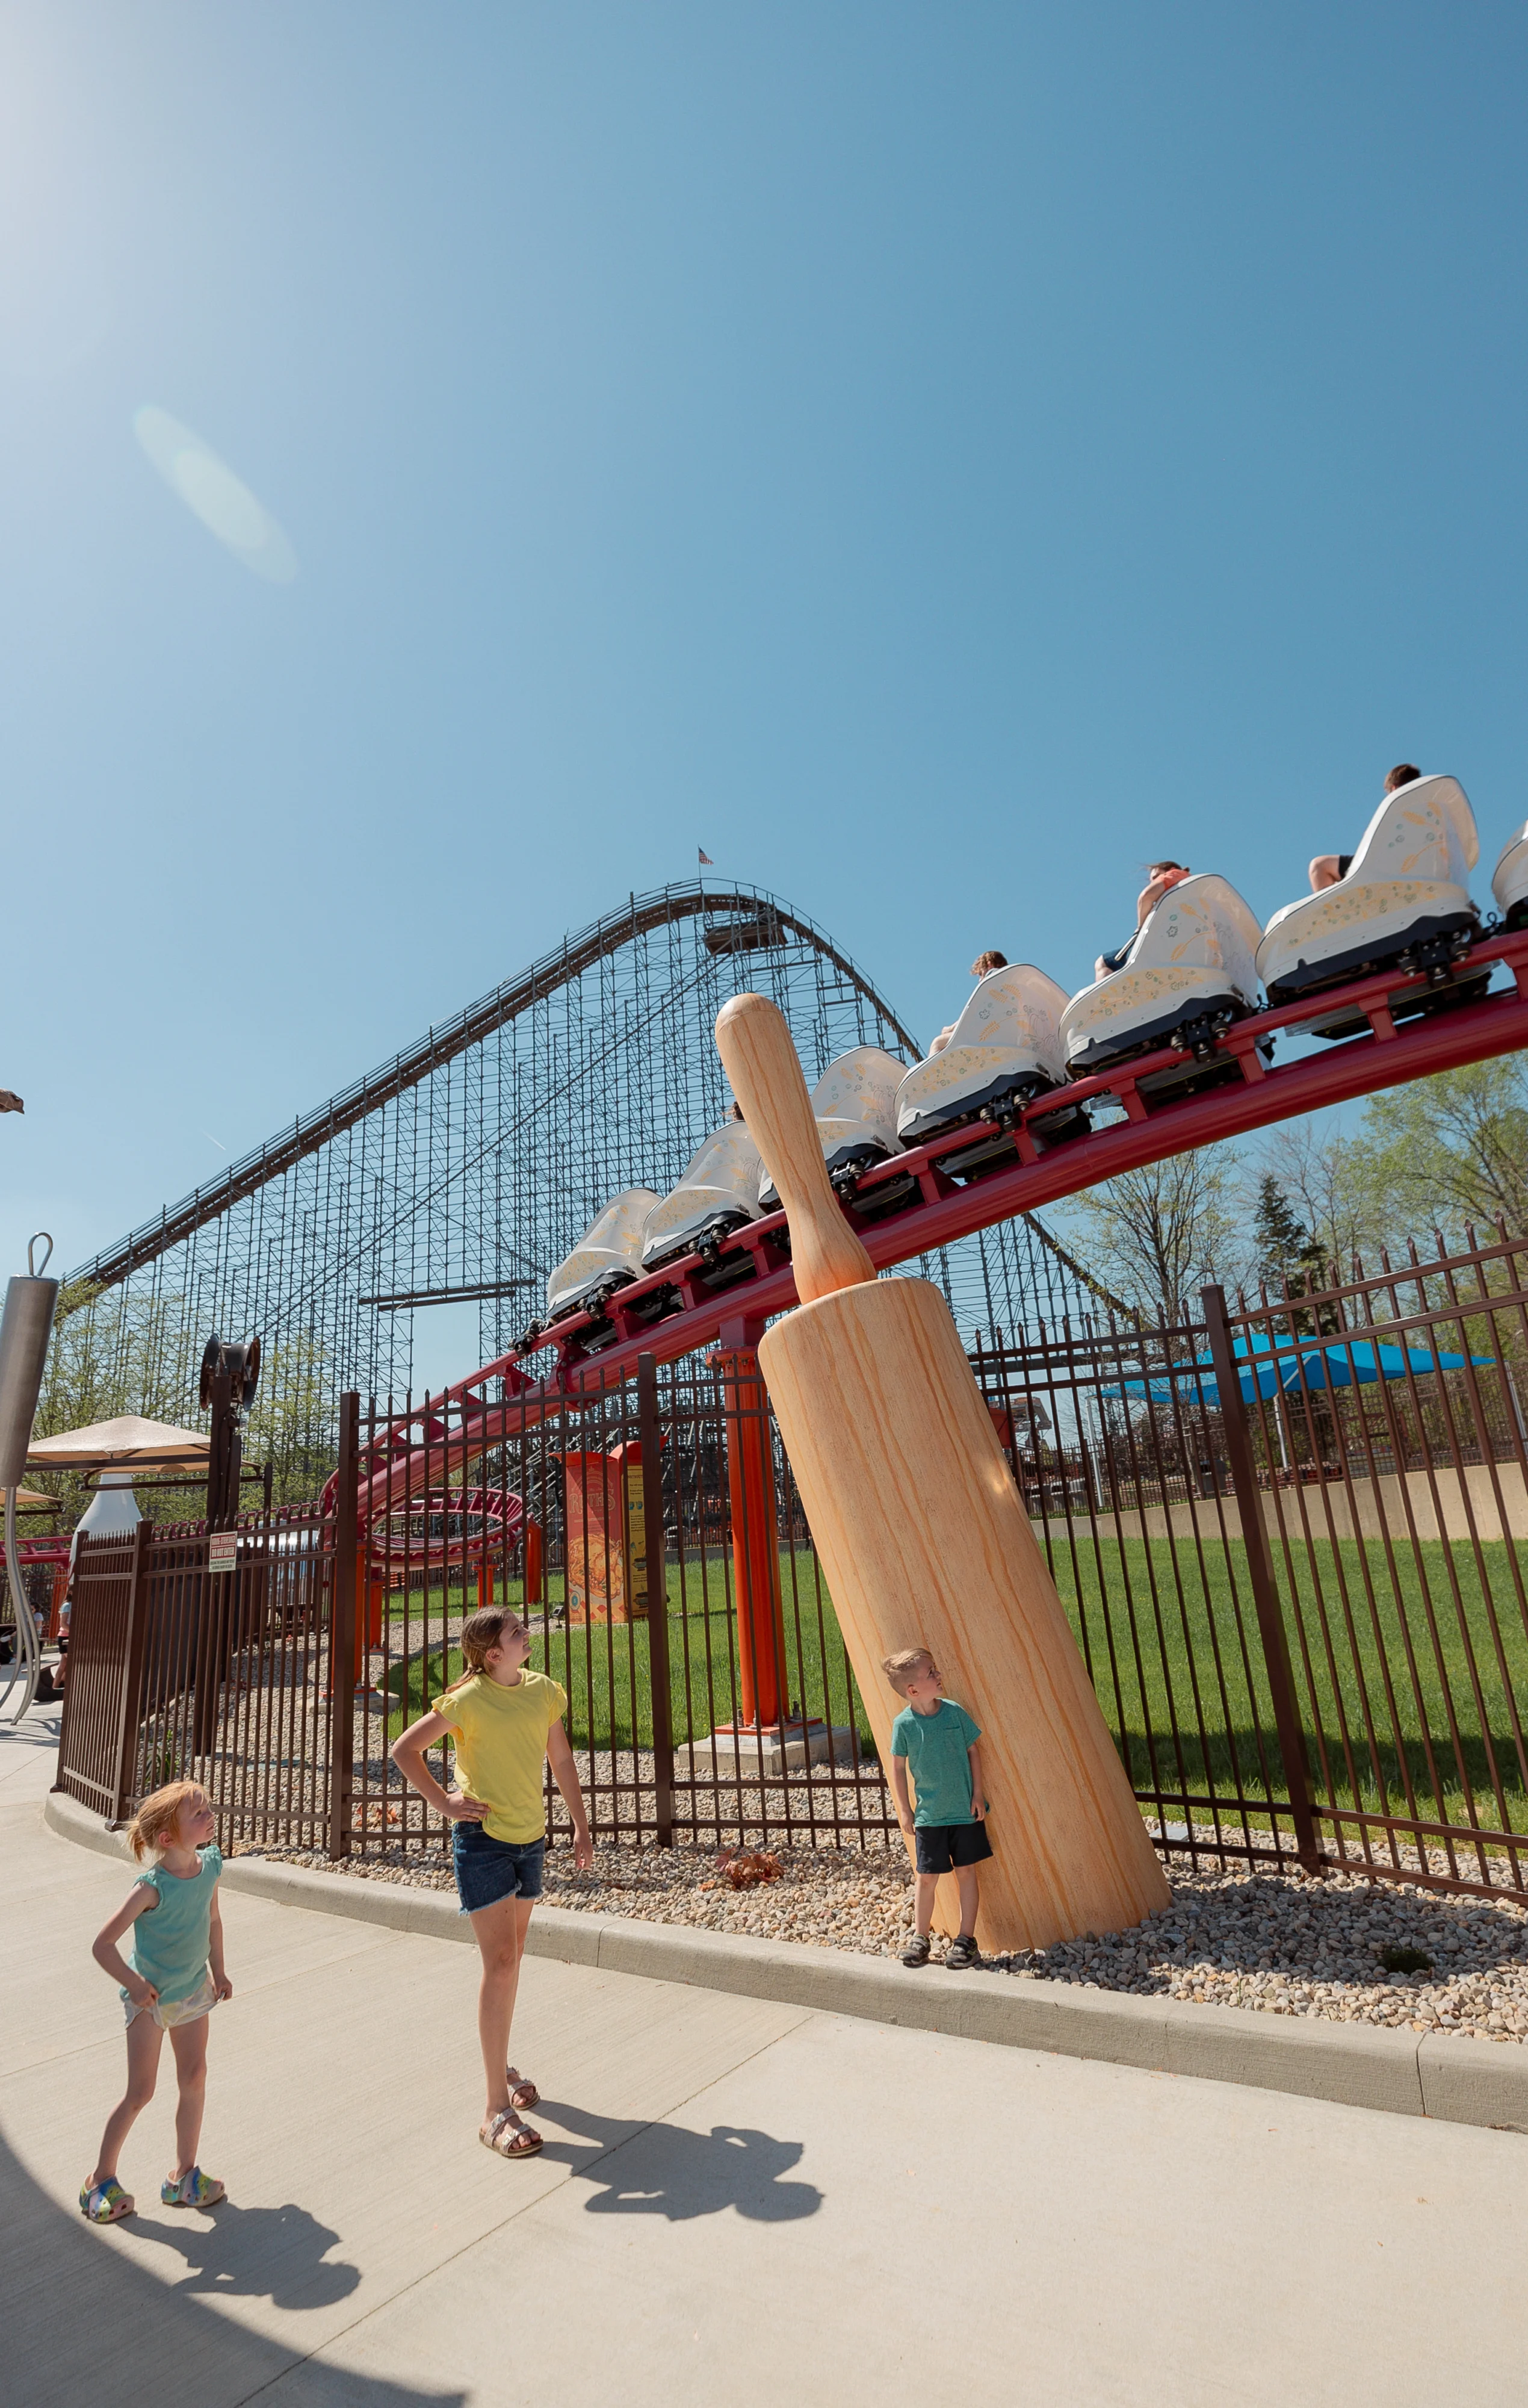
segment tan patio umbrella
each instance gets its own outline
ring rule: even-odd
[[[209,1437],[136,1415],[126,1415],[38,1440],[28,1449],[27,1463],[41,1468],[87,1467],[132,1467],[141,1469],[206,1463],[209,1455]]]

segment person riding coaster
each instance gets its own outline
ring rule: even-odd
[[[1065,991],[1034,965],[1004,963],[985,973],[952,1027],[944,1047],[904,1075],[896,1093],[896,1131],[903,1147],[914,1146],[979,1117],[994,1121],[1006,1133],[1022,1106],[1066,1081],[1060,1032],[1061,1015],[1066,1005]],[[977,1170],[992,1150],[978,1146],[951,1155],[949,1167],[956,1171]],[[1050,1137],[1082,1133],[1087,1117],[1079,1111],[1064,1115],[1068,1126],[1042,1129]]]
[[[1483,973],[1461,984],[1454,970],[1478,932],[1479,914],[1467,891],[1466,878],[1478,860],[1478,840],[1473,813],[1460,782],[1449,775],[1406,775],[1410,764],[1391,771],[1385,795],[1351,856],[1318,856],[1309,868],[1314,892],[1272,914],[1258,952],[1257,966],[1273,1006],[1385,969],[1430,972],[1435,987],[1450,989],[1450,1001],[1481,988]],[[1367,1025],[1360,1018],[1340,1016],[1310,1025],[1314,1034],[1337,1037]],[[1426,997],[1407,1009],[1427,1009]]]
[[[1119,954],[1099,958],[1121,967],[1107,968],[1067,1003],[1059,1025],[1067,1077],[1076,1079],[1094,1074],[1137,1054],[1171,1044],[1192,1054],[1198,1068],[1163,1072],[1159,1082],[1178,1089],[1203,1082],[1219,1038],[1231,1022],[1257,1010],[1259,997],[1255,953],[1263,931],[1249,906],[1228,881],[1215,874],[1195,874],[1175,864],[1158,864],[1138,902],[1145,913],[1135,938]]]

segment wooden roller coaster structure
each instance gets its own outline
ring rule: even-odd
[[[866,1169],[840,1200],[878,1271],[1152,1162],[1528,1045],[1528,928],[1483,936],[1453,973],[1478,994],[1480,974],[1503,968],[1511,983],[1472,1001],[1429,976],[1383,971],[1234,1022],[1211,1049],[1159,1048],[1035,1098],[998,1123],[980,1118]],[[561,1409],[635,1376],[641,1354],[671,1362],[709,1344],[755,1347],[768,1320],[797,1303],[784,1212],[778,1211],[618,1290],[597,1311],[568,1315],[429,1401],[443,1436],[427,1454],[433,1481]],[[399,1445],[417,1414],[396,1419],[383,1453],[363,1464],[359,1503],[364,1523],[397,1505],[399,1470],[426,1457]],[[1270,1039],[1339,1018],[1361,1031],[1303,1058],[1270,1068]],[[1123,1116],[1057,1143],[1037,1129],[1106,1096]],[[551,1349],[557,1361],[539,1375],[522,1358]],[[981,1166],[963,1177],[962,1162],[980,1152]]]

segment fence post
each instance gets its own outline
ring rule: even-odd
[[[328,1855],[334,1859],[350,1854],[353,1769],[359,1452],[359,1392],[343,1392],[339,1398],[339,1436],[334,1544],[333,1597],[330,1639],[329,1673],[331,1726]]]
[[[116,1750],[115,1786],[110,1824],[118,1828],[125,1819],[136,1767],[144,1667],[147,1649],[147,1540],[153,1525],[143,1517],[134,1530],[122,1682]]]
[[[660,1847],[672,1847],[674,1756],[664,1509],[664,1481],[655,1358],[651,1353],[639,1354],[637,1373],[638,1435],[642,1453],[644,1540],[647,1567],[647,1619],[656,1802],[656,1838]]]
[[[1238,1512],[1275,1721],[1277,1740],[1290,1799],[1299,1863],[1309,1872],[1319,1870],[1321,1858],[1311,1805],[1305,1741],[1295,1699],[1285,1624],[1276,1582],[1222,1288],[1213,1283],[1200,1290],[1218,1393],[1228,1462]]]

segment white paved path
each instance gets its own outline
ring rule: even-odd
[[[214,2015],[205,2163],[229,2182],[230,2202],[211,2216],[176,2215],[157,2204],[173,2115],[168,2081],[133,2136],[123,2172],[144,2212],[116,2231],[88,2229],[74,2204],[124,2061],[115,1994],[87,1952],[125,1876],[43,1828],[48,1748],[0,1740],[0,1834],[7,1853],[7,1943],[0,1959],[0,2220],[5,2250],[0,2397],[36,2408],[166,2398],[214,2408],[258,2398],[271,2408],[483,2408],[544,2399],[630,2408],[986,2399],[1153,2408],[1522,2408],[1527,2358],[1528,2139],[920,2034],[535,1959],[526,1968],[515,2054],[544,2089],[542,2157],[505,2165],[478,2147],[473,1956],[464,1949],[230,1895],[224,1909],[236,2000]]]

